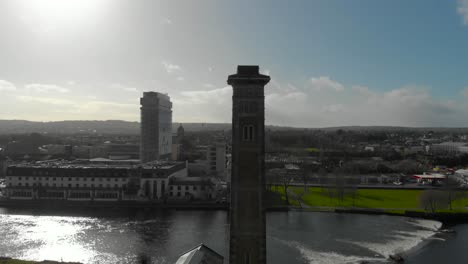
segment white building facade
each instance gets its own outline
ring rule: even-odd
[[[167,163],[136,165],[130,165],[84,164],[57,163],[51,164],[28,164],[12,165],[7,168],[6,183],[6,197],[12,199],[53,199],[83,201],[112,201],[133,200],[160,201],[168,197],[169,181],[170,177],[187,177],[186,163]]]

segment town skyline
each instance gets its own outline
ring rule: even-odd
[[[144,91],[155,91],[169,94],[174,101],[174,120],[180,122],[229,123],[232,91],[225,83],[226,74],[232,72],[237,64],[258,64],[273,79],[266,87],[266,123],[280,126],[303,127],[367,126],[446,127],[465,127],[468,111],[468,78],[465,73],[468,38],[468,1],[427,1],[380,3],[366,2],[366,9],[357,8],[354,4],[335,1],[316,1],[312,3],[287,4],[275,1],[268,4],[243,2],[212,5],[208,2],[198,4],[143,1],[137,4],[124,1],[66,1],[60,13],[54,9],[55,0],[43,0],[41,5],[27,5],[25,1],[5,1],[0,4],[0,29],[7,29],[0,47],[0,93],[3,99],[0,118],[39,121],[80,120],[116,120],[139,121],[138,99]],[[243,13],[243,20],[236,16]]]

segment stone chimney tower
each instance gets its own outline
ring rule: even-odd
[[[227,83],[233,87],[232,134],[232,167],[230,213],[230,264],[266,264],[266,235],[265,210],[263,206],[265,185],[265,171],[264,158],[265,154],[264,129],[265,112],[264,99],[264,86],[270,81],[270,77],[259,73],[259,66],[238,66],[237,73],[229,76]]]

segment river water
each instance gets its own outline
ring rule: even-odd
[[[228,213],[223,211],[180,211],[168,210],[148,213],[142,211],[56,212],[8,210],[0,208],[0,256],[34,260],[80,261],[84,263],[139,263],[143,258],[151,263],[174,263],[180,254],[202,242],[224,256],[228,255]],[[455,227],[457,234],[435,234],[441,223],[434,221],[413,219],[404,217],[300,212],[273,212],[267,214],[267,245],[268,263],[282,264],[309,263],[325,264],[332,263],[359,263],[365,260],[369,263],[389,263],[387,259],[389,254],[405,252],[406,263],[468,263],[468,224]]]

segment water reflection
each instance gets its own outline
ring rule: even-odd
[[[147,211],[143,210],[71,211],[28,211],[2,209],[0,216],[0,255],[35,260],[47,259],[69,261],[79,261],[85,263],[174,263],[179,255],[200,243],[204,243],[227,258],[228,254],[228,214],[223,211]],[[431,221],[411,221],[407,218],[382,216],[348,215],[321,213],[278,212],[267,214],[267,239],[268,263],[358,263],[362,260],[384,262],[387,255],[400,248],[406,249],[413,247],[434,233],[433,228],[438,223]]]

